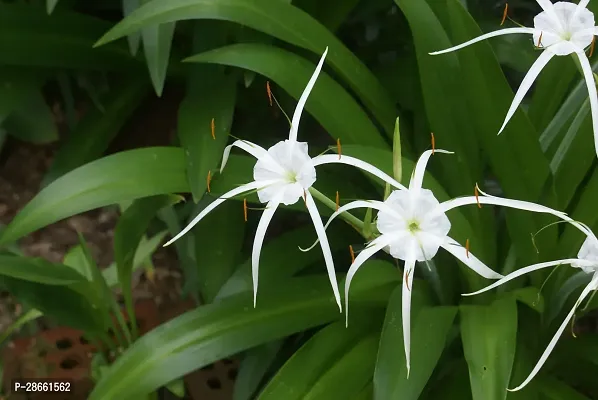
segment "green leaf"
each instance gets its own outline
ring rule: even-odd
[[[50,143],[58,139],[58,131],[54,121],[53,115],[41,92],[37,91],[33,93],[12,112],[4,122],[3,126],[10,134],[21,140],[35,144],[43,144]]]
[[[382,85],[360,60],[349,50],[327,29],[308,14],[293,6],[282,1],[260,0],[173,0],[166,2],[154,0],[138,9],[110,30],[95,45],[103,45],[150,25],[192,19],[215,19],[235,22],[263,32],[295,45],[308,49],[320,55],[328,45],[330,49],[328,60],[333,67],[349,84],[384,128],[390,138],[392,134],[392,127],[395,116],[394,107]]]
[[[307,83],[315,68],[314,64],[290,52],[268,45],[244,43],[228,46],[190,57],[184,61],[197,62],[206,62],[234,66],[257,72],[273,80],[296,99],[300,97]],[[321,72],[306,104],[306,109],[315,117],[334,139],[340,138],[342,143],[360,143],[374,147],[387,148],[388,146],[364,111],[346,91],[327,74]]]
[[[410,317],[412,322],[411,335],[411,372],[407,378],[405,354],[403,346],[402,313],[401,287],[397,287],[390,298],[380,342],[374,378],[374,399],[380,400],[391,399],[417,400],[430,377],[440,357],[445,346],[447,336],[457,312],[457,307],[423,307],[413,312]]]
[[[131,283],[134,258],[140,242],[152,219],[160,209],[178,202],[184,198],[172,195],[157,195],[136,200],[120,217],[114,232],[114,255],[117,266],[118,277],[120,282],[126,307],[132,323],[133,329],[133,337],[136,337],[137,328],[134,315]]]
[[[182,149],[169,147],[154,147],[127,151],[108,156],[80,167],[64,175],[39,192],[17,215],[0,235],[0,244],[10,243],[42,227],[76,214],[109,205],[154,195],[189,191],[185,176],[184,159]]]
[[[172,23],[168,23],[150,26],[141,30],[141,35],[146,62],[154,89],[159,98],[162,94],[170,57],[170,52],[176,23]],[[140,5],[148,3],[148,0],[141,0]]]
[[[553,377],[538,377],[541,381],[541,385],[538,385],[541,392],[546,400],[590,400],[590,399],[565,383]]]
[[[48,14],[52,14],[52,13],[58,2],[58,0],[46,0],[46,9]]]
[[[180,378],[173,381],[166,385],[166,388],[177,397],[180,398],[184,398],[185,396],[185,384],[184,379]]]
[[[195,203],[206,193],[208,172],[212,178],[218,170],[224,149],[228,141],[234,113],[236,98],[236,78],[232,75],[226,75],[221,67],[205,65],[194,65],[188,78],[187,89],[187,95],[179,107],[178,116],[178,135],[185,152],[187,163],[188,178]],[[196,42],[207,39],[205,30],[199,22],[196,27],[196,35],[203,33],[203,37],[195,38]],[[213,27],[212,21],[199,21],[208,23],[208,26],[216,30],[215,36],[221,35],[222,27]],[[218,40],[212,37],[212,41]],[[212,134],[212,122],[214,131]]]
[[[127,36],[127,40],[129,45],[129,49],[132,56],[136,55],[138,51],[141,38],[141,32],[136,32]],[[131,14],[134,10],[138,8],[140,4],[140,0],[122,0],[123,8],[123,16],[126,17]]]
[[[372,354],[364,354],[372,372],[374,362],[378,335],[372,336],[373,326],[378,327],[381,320],[378,316],[372,325],[363,315],[347,328],[343,321],[339,321],[324,328],[317,333],[298,350],[282,367],[263,390],[259,396],[258,400],[322,398],[348,398],[337,393],[332,396],[314,397],[312,391],[322,391],[323,387],[327,383],[331,385],[330,389],[337,389],[337,384],[332,377],[336,374],[335,370],[343,367],[346,362],[344,358],[353,352],[363,340],[374,342],[369,345]],[[345,377],[343,382],[351,387],[356,383]],[[369,380],[367,375],[364,381],[353,393],[361,388]]]
[[[15,256],[4,256],[0,255],[0,275],[2,275],[26,281],[39,283],[47,285],[68,285],[85,282],[86,278],[72,268],[65,265],[51,263],[41,258],[34,258]]]
[[[137,66],[142,67],[141,63],[130,56],[127,47],[120,44],[115,44],[99,49],[93,49],[92,45],[97,38],[110,27],[110,23],[94,17],[83,14],[60,10],[49,17],[43,9],[29,5],[0,3],[0,64],[4,65],[101,70],[122,70]]]
[[[274,341],[249,350],[245,355],[239,366],[238,374],[235,380],[233,391],[233,400],[252,400],[256,391],[278,353],[283,343],[282,341]]]
[[[42,85],[46,78],[45,74],[38,71],[26,68],[7,67],[0,68],[0,124],[14,111],[25,106],[28,101],[39,95]]]
[[[461,319],[461,332],[465,357],[468,364],[473,400],[504,400],[507,395],[515,353],[517,330],[517,309],[515,300],[511,298],[498,300],[487,306],[478,306],[464,305],[460,307]]]
[[[196,260],[201,291],[204,301],[208,303],[213,301],[219,291],[235,270],[244,243],[245,229],[245,222],[243,218],[243,209],[235,202],[225,202],[209,214],[193,228],[195,243]]]
[[[36,309],[31,309],[21,315],[13,322],[6,328],[4,330],[0,335],[0,345],[2,345],[5,340],[9,338],[11,334],[21,328],[23,325],[40,317],[44,314]],[[0,379],[2,379],[1,375]]]
[[[293,279],[285,286],[262,292],[262,298],[257,308],[252,308],[253,294],[249,292],[227,298],[217,303],[202,306],[156,328],[142,337],[121,355],[91,393],[89,400],[120,398],[131,398],[148,394],[159,387],[194,370],[241,351],[288,335],[295,332],[324,324],[342,317],[335,305],[327,275]],[[369,274],[355,280],[352,289],[352,304],[357,305],[362,304],[366,307],[379,307],[386,302],[390,289],[400,278],[399,274],[391,263],[377,268],[369,268]]]
[[[87,114],[60,148],[49,170],[44,178],[43,185],[44,186],[74,169],[101,156],[106,150],[111,142],[119,132],[122,127],[149,92],[149,86],[145,78],[138,78],[129,79],[115,90],[105,102],[106,106],[103,111],[95,109]]]

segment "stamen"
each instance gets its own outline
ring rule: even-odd
[[[432,150],[432,154],[434,154],[435,150],[435,137],[433,132],[431,132],[431,140]]]
[[[266,85],[268,97],[269,99],[269,103],[271,107],[273,105],[272,100],[272,94],[269,81],[267,81]]]
[[[349,249],[352,261],[351,260],[351,264],[353,264],[355,260],[355,254],[353,249],[351,244],[350,246],[349,244]]]
[[[537,46],[538,48],[542,47],[542,42],[543,32],[541,32],[539,37]]]
[[[303,197],[305,205],[307,206],[306,194],[306,190],[304,188],[304,193]]]
[[[211,134],[213,139],[215,140],[215,122],[214,118],[212,118],[211,123]]]
[[[501,26],[503,25],[507,17],[508,13],[508,3],[505,3],[505,6],[502,19],[500,25]]]
[[[479,208],[481,209],[482,208],[480,203],[479,200],[479,196],[477,183],[474,189],[474,195],[475,195],[478,207]]]
[[[468,238],[466,241],[465,251],[466,249],[466,257],[469,258],[469,248],[470,242]]]
[[[576,314],[574,313],[572,318],[571,325],[571,333],[574,338],[578,338],[577,337],[574,330],[575,326],[575,324]]]
[[[595,46],[595,36],[593,36],[591,44],[589,57],[591,58],[593,54]]]
[[[340,202],[339,193],[340,192],[336,191],[336,211],[338,211]]]
[[[409,274],[409,270],[406,270],[405,273],[405,283],[408,290],[411,291],[411,288],[410,290],[408,280]]]
[[[337,141],[337,149],[339,160],[341,159],[342,151],[341,152],[341,147],[340,138],[338,138]]]
[[[211,179],[211,172],[209,169],[207,177],[207,190],[209,194],[211,191],[210,187]]]
[[[243,201],[244,213],[244,220],[246,223],[248,219],[247,216],[247,201],[245,197]]]

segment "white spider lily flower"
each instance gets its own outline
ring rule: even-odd
[[[254,181],[240,186],[222,195],[205,208],[179,233],[163,246],[168,246],[188,232],[210,212],[227,199],[256,190],[260,202],[267,204],[258,224],[252,250],[252,272],[255,308],[258,284],[259,259],[267,228],[279,204],[291,205],[300,200],[304,201],[313,222],[324,257],[327,270],[337,304],[342,313],[342,308],[332,255],[322,221],[313,198],[309,191],[316,180],[316,166],[324,164],[339,163],[351,165],[369,172],[399,189],[404,188],[399,182],[370,164],[355,158],[343,155],[321,155],[311,159],[308,153],[308,143],[296,141],[301,114],[311,91],[322,68],[328,49],[327,47],[299,100],[292,119],[289,138],[274,145],[267,150],[256,144],[243,140],[237,140],[225,148],[220,173],[224,169],[233,146],[237,146],[257,159],[253,172]]]
[[[576,258],[564,259],[536,264],[522,268],[508,275],[489,286],[473,293],[463,294],[463,296],[470,296],[485,292],[525,274],[541,269],[566,264],[579,269],[592,276],[590,282],[583,290],[575,304],[558,329],[530,374],[523,383],[513,389],[507,389],[510,391],[518,391],[527,385],[537,374],[551,353],[563,332],[571,320],[574,316],[576,310],[582,301],[588,296],[590,292],[598,290],[598,240],[591,230],[585,225],[566,219],[571,222],[587,236],[580,249]]]
[[[381,235],[372,241],[368,245],[355,259],[349,269],[345,284],[345,294],[346,322],[348,326],[348,305],[350,284],[355,274],[364,262],[379,251],[387,249],[391,256],[404,261],[404,276],[402,290],[402,317],[404,344],[408,376],[410,371],[410,325],[411,291],[416,261],[424,262],[433,258],[441,247],[450,253],[479,275],[489,279],[499,279],[504,277],[494,271],[469,252],[468,248],[464,247],[448,235],[451,224],[445,212],[460,206],[474,204],[491,204],[535,212],[552,214],[564,218],[565,214],[537,204],[521,201],[506,199],[488,195],[480,191],[484,196],[470,196],[457,198],[441,203],[436,198],[431,190],[421,188],[426,165],[431,155],[435,153],[454,154],[445,150],[436,149],[424,152],[418,161],[412,175],[408,189],[394,190],[385,201],[353,201],[339,208],[329,219],[326,225],[326,229],[333,219],[348,210],[360,208],[370,208],[378,210],[377,227]]]
[[[594,14],[586,8],[590,0],[580,0],[578,4],[570,2],[558,2],[553,4],[548,0],[537,0],[543,11],[534,17],[534,28],[523,27],[502,29],[485,34],[461,44],[444,50],[433,52],[428,54],[436,55],[455,51],[480,41],[496,36],[520,33],[531,34],[536,47],[544,50],[533,64],[523,80],[506,115],[504,122],[499,131],[501,133],[541,71],[554,56],[563,56],[575,53],[580,63],[589,94],[596,151],[598,155],[598,96],[594,77],[590,63],[584,51],[592,42],[598,33],[598,29],[595,25]]]

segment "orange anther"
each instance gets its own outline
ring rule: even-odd
[[[506,3],[505,6],[502,19],[500,25],[501,26],[503,25],[507,17],[508,13],[508,3]]]
[[[306,190],[304,188],[304,197],[303,195],[305,205],[307,206],[306,194]]]
[[[337,150],[339,158],[340,161],[341,158],[342,151],[341,147],[340,138],[338,138],[337,141]]]
[[[336,211],[338,211],[340,202],[339,192],[337,190],[336,192]]]
[[[211,192],[210,186],[211,180],[211,172],[209,169],[207,177],[207,191],[210,192]]]
[[[273,105],[272,100],[272,94],[269,81],[268,80],[266,84],[268,99],[269,97],[269,103],[271,107]]]
[[[247,209],[247,204],[246,197],[243,201],[244,211],[244,219],[246,223],[248,218],[247,216],[247,212],[248,208]]]
[[[405,284],[408,290],[411,291],[411,289],[409,287],[409,272],[411,271],[407,270],[405,272]]]
[[[432,154],[434,154],[435,150],[435,137],[433,132],[431,132],[431,140],[432,150]]]
[[[211,123],[211,134],[213,139],[215,140],[215,122],[214,118],[212,118]]]
[[[479,200],[479,196],[477,184],[474,189],[474,194],[476,198],[477,204],[479,208],[482,208],[480,203]]]
[[[465,251],[466,249],[466,257],[469,258],[469,250],[470,242],[468,238],[466,241]]]
[[[349,247],[351,258],[352,259],[351,264],[353,264],[355,260],[355,255],[354,251],[351,244],[350,246],[349,244]]]
[[[589,58],[590,57],[592,57],[594,51],[595,45],[595,36],[593,36],[592,39],[590,50]]]
[[[537,48],[542,47],[542,42],[543,32],[541,32],[539,37],[537,47],[539,47]]]

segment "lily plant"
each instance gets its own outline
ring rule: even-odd
[[[250,192],[257,191],[258,198],[261,203],[266,203],[266,207],[259,221],[252,249],[252,272],[254,299],[254,308],[256,304],[258,285],[259,259],[267,228],[280,204],[289,205],[295,204],[301,199],[305,204],[313,222],[323,254],[328,274],[339,309],[342,313],[342,308],[332,255],[324,227],[312,194],[323,197],[313,186],[316,181],[316,167],[323,164],[340,163],[354,166],[370,173],[397,188],[405,189],[399,182],[372,165],[353,157],[342,155],[323,154],[313,158],[309,156],[307,142],[297,142],[297,137],[300,119],[309,95],[315,84],[329,49],[327,47],[300,98],[293,115],[288,139],[277,143],[267,150],[256,144],[245,140],[237,140],[225,148],[220,171],[222,173],[233,147],[237,147],[245,151],[257,159],[253,172],[254,180],[229,191],[215,200],[206,207],[179,233],[163,246],[168,246],[187,233],[210,212],[226,200]]]
[[[517,391],[523,388],[532,380],[542,367],[554,348],[565,329],[574,316],[577,309],[583,300],[588,296],[590,292],[598,290],[598,239],[590,229],[586,225],[570,220],[566,219],[579,229],[587,236],[579,251],[576,258],[570,258],[535,264],[520,269],[511,273],[485,288],[473,293],[463,294],[463,296],[470,296],[482,293],[495,288],[511,280],[531,272],[550,267],[566,264],[579,269],[591,276],[590,282],[586,285],[573,307],[564,320],[553,337],[530,374],[523,383],[513,389],[507,389],[510,391]]]
[[[491,196],[483,192],[476,186],[475,196],[460,197],[440,203],[431,190],[422,188],[425,169],[432,154],[438,153],[453,154],[449,151],[438,149],[426,151],[421,155],[413,171],[408,188],[394,190],[385,201],[367,200],[358,200],[346,204],[333,213],[326,224],[326,228],[338,216],[352,209],[370,208],[378,211],[376,226],[380,235],[370,242],[357,256],[350,267],[345,282],[345,301],[346,323],[348,327],[348,314],[349,292],[352,280],[362,264],[380,250],[385,250],[394,258],[404,261],[404,273],[402,287],[402,318],[404,345],[408,377],[410,370],[410,327],[411,293],[416,262],[426,262],[432,259],[441,247],[478,274],[489,279],[504,278],[470,253],[468,248],[463,246],[448,235],[451,228],[451,223],[445,212],[461,206],[476,204],[486,204],[502,206],[539,213],[549,213],[561,218],[566,218],[566,214],[534,203]]]
[[[489,38],[503,35],[524,33],[532,35],[535,46],[543,51],[528,71],[517,91],[498,134],[501,133],[515,112],[530,88],[541,71],[554,56],[576,55],[588,89],[593,125],[595,147],[598,155],[598,96],[595,79],[590,62],[585,53],[585,49],[594,44],[594,36],[598,34],[598,29],[595,25],[594,14],[586,8],[590,0],[580,0],[578,4],[567,2],[561,2],[553,3],[548,0],[537,0],[543,11],[534,17],[534,28],[526,27],[506,28],[485,34],[461,44],[444,50],[428,53],[432,55],[437,55],[452,52]]]

